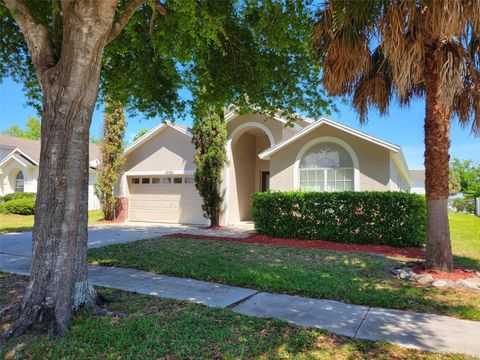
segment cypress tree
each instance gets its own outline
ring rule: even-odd
[[[227,132],[223,114],[214,114],[204,119],[196,119],[192,131],[193,134],[192,141],[197,150],[194,160],[196,167],[194,175],[196,188],[203,199],[202,209],[205,217],[210,219],[211,226],[218,226],[222,203],[224,197],[220,190],[221,176],[222,170],[227,160],[226,153]]]
[[[124,163],[123,150],[123,139],[125,131],[125,118],[122,104],[116,103],[107,103],[105,107],[103,134],[103,139],[101,145],[101,163],[98,170],[97,181],[95,192],[100,201],[105,220],[113,220],[115,215],[115,207],[116,199],[114,195],[114,186],[121,175],[121,167]]]

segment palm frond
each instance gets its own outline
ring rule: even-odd
[[[371,106],[376,107],[382,116],[388,114],[388,109],[393,93],[393,86],[391,78],[391,69],[389,64],[383,53],[381,47],[378,47],[373,51],[371,59],[372,65],[370,71],[367,73],[362,74],[355,86],[355,90],[353,94],[353,106],[359,115],[361,124],[367,121],[368,109]]]

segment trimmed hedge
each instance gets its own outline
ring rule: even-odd
[[[3,201],[6,202],[17,199],[24,198],[36,198],[36,193],[30,192],[13,192],[15,193],[10,193],[3,196]]]
[[[425,243],[426,235],[426,205],[424,196],[420,195],[400,192],[298,192],[265,192],[253,194],[251,200],[253,221],[257,232],[275,237],[306,239],[314,239],[356,244],[387,245],[399,247],[420,246]]]
[[[22,197],[24,198],[19,198],[5,202],[0,205],[0,212],[10,214],[29,215],[33,215],[35,207],[35,198],[27,197]]]

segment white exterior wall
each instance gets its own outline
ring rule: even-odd
[[[98,198],[95,194],[96,172],[97,171],[90,170],[89,173],[88,197],[88,209],[91,210],[101,210],[101,207],[100,202]]]
[[[6,194],[13,193],[14,191],[15,178],[19,171],[23,171],[24,181],[24,192],[36,192],[38,172],[36,167],[30,166],[25,166],[12,159],[2,166],[1,171],[2,169],[1,180],[2,185],[0,189],[1,193],[0,194],[2,196]]]
[[[24,181],[24,192],[37,192],[38,166],[25,166],[15,159],[11,159],[0,168],[0,196],[14,192],[15,178],[19,171],[23,171]],[[94,193],[94,185],[96,181],[96,171],[91,170],[89,174],[89,198],[88,202],[89,206],[89,210],[100,210],[100,204],[98,199]]]
[[[398,191],[411,192],[412,190],[408,185],[407,181],[405,180],[398,170],[398,169],[394,162],[390,158],[389,167],[390,171],[389,190],[394,191]]]

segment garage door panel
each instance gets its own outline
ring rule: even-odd
[[[183,184],[131,184],[130,188],[129,211],[129,219],[133,221],[147,221],[171,223],[207,224],[207,220],[203,217],[203,213],[201,208],[202,200],[193,184]]]

